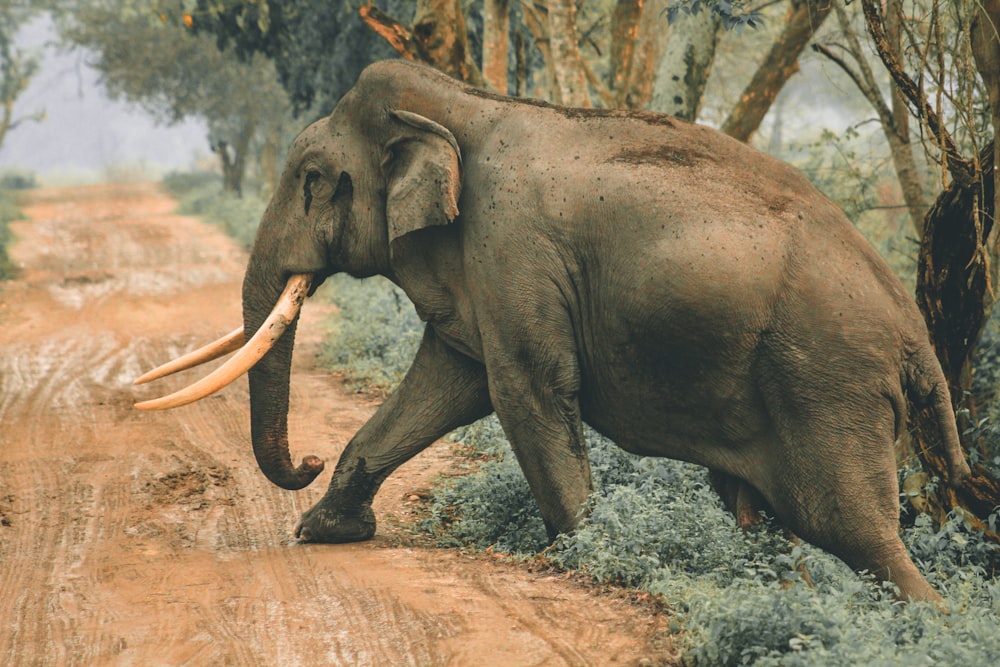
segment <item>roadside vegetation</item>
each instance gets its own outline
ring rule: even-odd
[[[237,240],[244,249],[249,250],[252,244],[261,215],[267,202],[254,191],[240,196],[223,189],[223,177],[207,170],[197,172],[178,172],[167,175],[162,182],[164,187],[178,202],[178,213],[200,217],[219,227],[227,234]]]
[[[12,241],[11,233],[7,224],[23,217],[17,202],[17,192],[35,187],[35,180],[33,174],[14,171],[8,171],[0,175],[0,280],[10,279],[14,274],[14,268],[7,253],[7,248]]]

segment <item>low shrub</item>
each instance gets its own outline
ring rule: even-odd
[[[333,368],[347,371],[350,378],[357,386],[378,387],[391,390],[399,383],[414,357],[422,335],[423,327],[411,303],[402,290],[382,277],[359,280],[341,274],[329,278],[325,286],[328,297],[338,306],[339,311],[331,320],[331,331],[324,353],[325,363]]]
[[[12,239],[8,223],[22,218],[22,213],[17,204],[14,194],[9,190],[0,187],[0,280],[6,280],[12,278],[14,274],[14,268],[6,250]]]
[[[248,194],[241,197],[223,191],[222,177],[212,172],[184,172],[168,174],[163,180],[164,187],[179,203],[178,212],[184,215],[198,216],[219,227],[249,251],[253,243],[262,213],[266,207],[266,202],[256,195]]]
[[[991,578],[998,560],[996,548],[957,513],[938,530],[921,514],[903,534],[915,562],[945,597],[952,615],[945,615],[930,604],[899,605],[889,588],[858,576],[832,555],[807,545],[792,543],[773,527],[740,532],[709,485],[704,469],[677,461],[631,456],[591,431],[587,436],[595,487],[587,516],[573,536],[561,536],[544,555],[555,566],[583,570],[599,581],[612,582],[662,595],[684,629],[685,662],[701,665],[811,665],[1000,664],[1000,638],[994,630],[1000,620],[1000,585]],[[548,544],[533,498],[494,417],[456,434],[465,445],[485,454],[487,461],[478,472],[451,479],[435,493],[429,517],[422,526],[445,544],[461,544],[534,556]]]
[[[36,176],[33,172],[24,170],[7,170],[0,174],[0,190],[25,190],[37,187],[37,181]]]

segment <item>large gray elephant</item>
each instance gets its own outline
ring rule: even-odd
[[[681,459],[708,467],[731,507],[745,516],[765,507],[797,535],[898,586],[903,599],[938,599],[909,558],[898,535],[898,493],[893,444],[906,422],[908,400],[935,412],[953,481],[968,476],[946,383],[913,300],[880,258],[838,209],[794,169],[712,129],[652,113],[571,109],[484,93],[422,66],[395,60],[371,65],[328,117],[303,130],[291,149],[284,175],[261,221],[243,285],[244,331],[255,336],[226,366],[180,395],[147,402],[140,407],[171,407],[211,392],[249,367],[253,449],[264,475],[281,487],[294,490],[309,484],[324,466],[314,455],[293,468],[286,433],[290,366],[298,304],[324,277],[341,271],[359,277],[381,274],[403,288],[428,326],[404,381],[345,447],[323,500],[303,515],[296,534],[304,541],[341,542],[369,539],[376,532],[371,500],[388,474],[449,431],[496,411],[552,535],[575,528],[592,483],[580,422],[585,421],[632,453]],[[231,349],[244,339],[238,330],[230,338],[174,365],[178,368]]]

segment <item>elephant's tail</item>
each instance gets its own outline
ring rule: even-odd
[[[906,393],[909,399],[919,408],[930,407],[938,425],[940,441],[948,467],[950,485],[956,487],[960,485],[972,474],[964,454],[959,435],[954,411],[947,382],[939,361],[929,343],[925,343],[907,360],[905,372],[907,384]]]

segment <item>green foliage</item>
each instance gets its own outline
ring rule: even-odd
[[[534,554],[549,544],[545,527],[524,477],[511,451],[496,417],[490,417],[457,431],[452,437],[484,455],[485,461],[476,473],[456,478],[450,483],[436,489],[429,517],[421,523],[423,529],[436,535],[442,545],[469,544],[481,548],[493,547],[501,551],[522,554]]]
[[[0,146],[2,146],[7,133],[23,122],[43,120],[44,112],[36,112],[26,117],[16,118],[14,112],[15,103],[27,88],[32,78],[36,73],[40,64],[38,58],[14,46],[15,37],[22,24],[26,23],[38,9],[22,6],[15,3],[0,3]]]
[[[9,169],[0,173],[0,190],[4,189],[11,190],[21,190],[32,189],[38,186],[35,174],[29,171]]]
[[[361,21],[357,14],[359,3],[333,2],[326,0],[266,0],[250,3],[239,0],[197,0],[197,11],[193,13],[195,30],[209,34],[247,60],[260,53],[273,62],[285,89],[299,114],[315,108],[320,116],[329,113],[342,95],[353,85],[363,68],[373,62],[398,56],[391,46]],[[406,23],[413,17],[413,3],[408,0],[383,0],[379,6]]]
[[[814,185],[838,205],[852,221],[856,222],[862,213],[872,208],[877,202],[875,191],[877,176],[869,161],[859,159],[859,141],[861,137],[856,129],[850,128],[841,136],[829,130],[823,130],[819,138],[810,144],[797,147],[797,156],[792,157],[793,162],[809,179]]]
[[[166,176],[163,181],[164,187],[179,203],[178,213],[201,217],[220,228],[239,242],[248,251],[253,243],[262,212],[267,204],[258,197],[251,195],[240,197],[223,191],[222,178],[215,173],[207,172],[173,173]]]
[[[127,4],[116,0],[68,0],[55,15],[62,37],[69,43],[86,49],[94,55],[90,64],[101,73],[101,81],[111,99],[123,99],[141,106],[161,122],[169,124],[193,117],[202,118],[208,126],[210,147],[219,157],[228,190],[237,193],[242,191],[243,173],[255,139],[276,151],[284,125],[291,119],[291,106],[279,82],[272,62],[262,56],[241,61],[234,53],[221,50],[210,35],[193,33],[186,25],[190,20],[184,0],[136,0]]]
[[[718,0],[714,1],[706,0],[682,0],[673,3],[663,12],[666,16],[668,23],[673,24],[681,14],[696,14],[703,10],[713,12],[720,20],[726,29],[741,31],[747,27],[760,28],[764,22],[763,16],[759,10],[749,7],[749,3],[738,1]]]
[[[811,546],[789,543],[774,528],[740,532],[710,487],[704,469],[677,461],[633,457],[590,431],[587,437],[595,483],[587,517],[573,536],[561,536],[545,555],[556,565],[586,571],[597,579],[632,586],[663,595],[684,628],[685,661],[700,665],[804,665],[995,664],[1000,656],[1000,638],[994,630],[1000,620],[1000,585],[992,580],[998,552],[958,514],[936,530],[927,516],[919,515],[905,532],[906,543],[919,567],[946,598],[952,613],[949,617],[928,604],[899,605],[890,591],[856,575],[837,559]],[[491,418],[455,434],[462,441],[487,457],[479,472],[451,479],[435,493],[431,514],[422,527],[445,544],[463,544],[528,555],[544,549],[547,541],[537,509],[495,418]],[[807,570],[813,587],[803,583],[802,568]]]
[[[384,278],[373,278],[362,281],[343,275],[336,275],[327,280],[329,296],[340,309],[331,322],[331,332],[324,355],[327,364],[344,371],[359,385],[393,388],[399,383],[411,363],[422,336],[423,327],[411,303],[402,290]]]
[[[9,222],[20,219],[22,215],[14,196],[9,190],[0,186],[0,280],[6,280],[13,276],[14,270],[7,253],[7,247],[12,239],[8,226]]]

